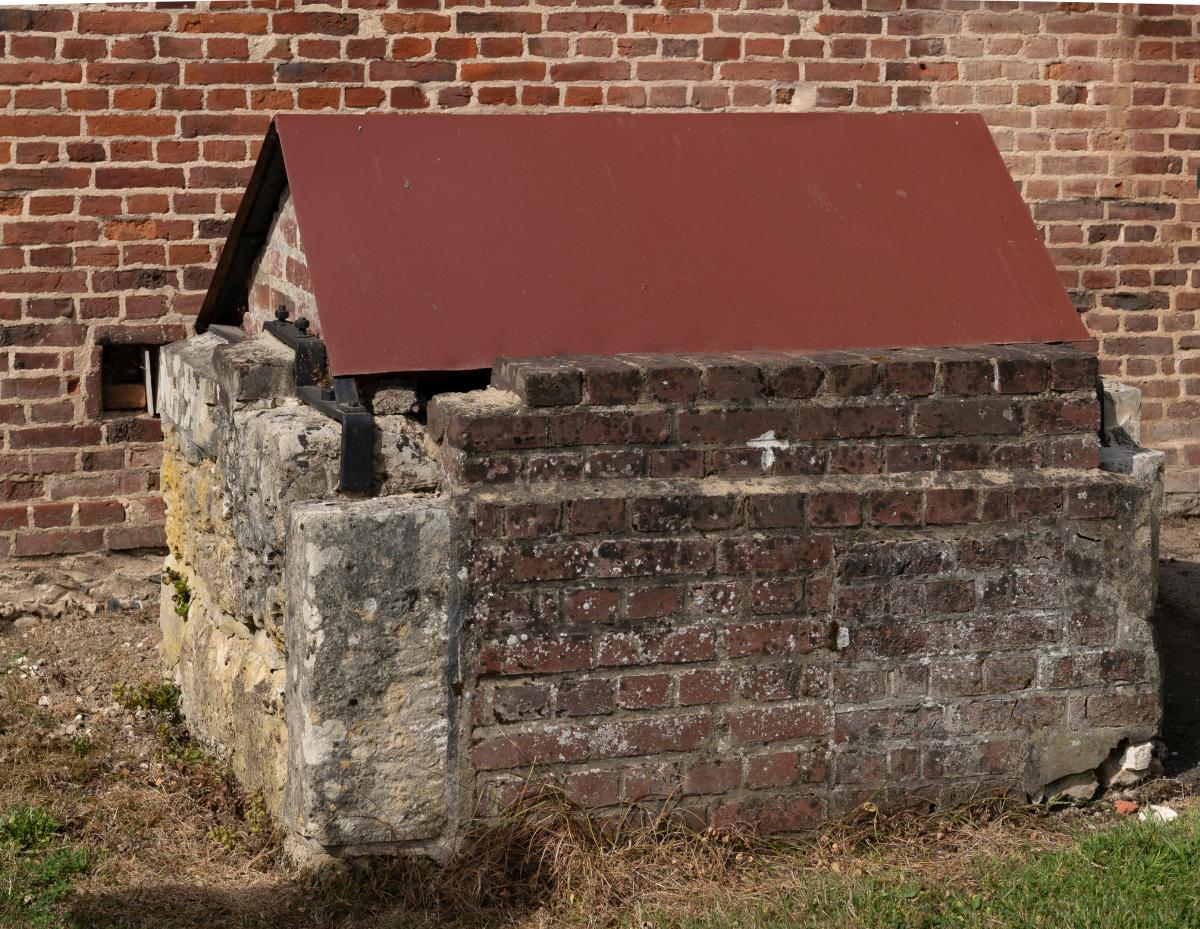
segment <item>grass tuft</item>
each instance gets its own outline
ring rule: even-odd
[[[1060,848],[1047,849],[1024,843],[955,863],[952,873],[936,866],[927,870],[883,862],[858,876],[830,872],[812,876],[805,886],[780,887],[772,899],[748,905],[735,899],[680,919],[679,914],[660,910],[647,915],[644,925],[685,929],[987,929],[1171,929],[1200,926],[1200,888],[1194,877],[1200,858],[1200,815],[1191,811],[1175,823],[1165,825],[1127,820],[1076,839]]]
[[[0,841],[11,843],[19,850],[26,851],[40,848],[49,843],[62,827],[47,810],[39,807],[26,807],[11,811],[0,819]]]
[[[556,786],[544,784],[525,788],[496,815],[479,819],[467,832],[461,852],[447,864],[438,881],[462,912],[476,914],[500,904],[518,908],[541,907],[560,912],[616,913],[632,900],[677,901],[694,897],[698,886],[728,883],[770,849],[765,842],[739,830],[697,829],[683,810],[670,803],[655,813],[633,809],[620,818],[598,818],[579,808]]]
[[[38,806],[11,810],[0,819],[0,926],[48,928],[64,925],[64,906],[72,891],[74,880],[88,870],[88,857],[85,851],[70,844],[61,835],[63,826],[46,810]]]

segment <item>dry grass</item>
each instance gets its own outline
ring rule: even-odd
[[[151,685],[159,678],[155,624],[145,615],[67,618],[0,643],[0,813],[15,807],[40,806],[65,826],[63,840],[88,852],[89,871],[74,883],[74,897],[47,926],[112,927],[268,927],[290,929],[442,926],[521,929],[619,925],[668,924],[824,891],[830,882],[881,879],[905,872],[960,885],[969,881],[972,861],[1068,847],[1077,832],[1111,824],[1114,815],[1104,806],[1053,813],[987,800],[933,816],[884,816],[871,806],[801,843],[775,842],[736,832],[695,831],[670,808],[599,821],[570,804],[558,789],[542,786],[471,828],[459,854],[443,867],[412,861],[377,862],[319,876],[298,874],[284,865],[272,836],[220,766],[198,755],[166,711],[122,708],[111,699],[113,685]]]

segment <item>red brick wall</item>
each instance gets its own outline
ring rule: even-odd
[[[645,356],[500,365],[493,383],[518,395],[443,394],[431,400],[429,421],[459,509],[463,590],[461,757],[465,783],[502,792],[531,772],[559,780],[577,800],[599,808],[674,795],[708,822],[749,822],[771,832],[806,828],[864,801],[950,803],[1022,783],[1034,789],[1068,772],[1038,753],[1051,729],[1106,751],[1124,738],[1146,738],[1158,723],[1157,663],[1146,622],[1149,553],[1143,571],[1106,571],[1106,565],[1136,563],[1133,521],[1145,518],[1145,490],[1095,469],[1096,359],[1062,350],[994,351],[695,357]],[[776,448],[751,444],[771,431]]]
[[[321,335],[320,322],[305,255],[303,251],[294,203],[288,188],[284,188],[280,203],[267,234],[265,243],[252,268],[247,310],[242,322],[242,329],[251,334],[262,331],[263,324],[273,318],[278,307],[286,306],[292,318],[302,317],[308,320],[312,334]]]
[[[98,345],[106,340],[160,341],[179,337],[197,308],[269,114],[289,110],[456,108],[465,111],[568,107],[978,110],[982,112],[1046,235],[1066,283],[1101,343],[1104,369],[1144,389],[1144,439],[1167,452],[1174,505],[1200,507],[1200,346],[1190,274],[1199,253],[1194,151],[1200,144],[1196,58],[1200,14],[1189,8],[878,0],[673,0],[588,6],[473,6],[446,0],[409,0],[402,10],[378,0],[353,0],[342,6],[227,2],[152,9],[132,6],[0,9],[0,325],[0,555],[149,545],[162,540],[155,488],[157,424],[139,418],[99,417]]]

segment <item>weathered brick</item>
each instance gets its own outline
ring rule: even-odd
[[[491,702],[493,719],[497,722],[506,723],[544,718],[548,716],[552,693],[549,687],[542,685],[523,684],[498,688],[493,692]]]
[[[592,663],[589,639],[579,637],[549,637],[545,638],[529,638],[511,643],[497,643],[484,648],[480,657],[480,664],[485,670],[503,674],[514,674],[530,672],[544,673],[582,670],[590,667]]]
[[[648,359],[641,356],[618,356],[618,360],[623,360],[639,366],[642,371],[642,391],[646,400],[667,403],[693,403],[702,396],[702,370],[682,357],[673,361],[670,356],[657,356]]]
[[[751,528],[795,528],[803,526],[806,497],[802,494],[765,494],[749,496],[746,501],[748,523]]]
[[[556,444],[567,445],[603,445],[637,443],[660,443],[668,440],[670,428],[669,414],[663,411],[644,412],[626,411],[598,411],[590,410],[567,413],[552,417],[550,421],[551,437]]]
[[[582,400],[583,378],[582,373],[572,365],[560,362],[523,361],[519,362],[500,360],[495,363],[492,382],[494,387],[515,392],[528,404],[535,407],[575,405]]]
[[[528,503],[509,506],[504,509],[504,534],[511,538],[529,538],[549,535],[558,531],[560,520],[560,508],[557,503],[547,504]]]
[[[660,663],[678,664],[710,660],[714,654],[714,637],[709,630],[702,628],[691,628],[667,632],[627,633],[621,632],[606,635],[599,641],[597,663],[605,667],[622,667]]]
[[[625,595],[625,616],[633,621],[674,615],[682,610],[682,599],[678,588],[654,586],[628,590]]]
[[[925,360],[906,360],[902,354],[899,361],[883,360],[880,365],[879,386],[881,392],[909,397],[927,396],[933,392],[936,384],[936,363],[933,359]]]
[[[1100,421],[1099,401],[1095,398],[1084,400],[1064,400],[1058,399],[1036,400],[1029,404],[1027,414],[1030,428],[1040,433],[1053,434],[1080,432],[1094,432],[1099,429]]]
[[[704,370],[705,394],[708,399],[716,402],[741,401],[752,401],[759,397],[763,389],[763,380],[761,371],[758,365],[728,355],[718,356],[699,356],[693,355],[688,358]]]
[[[921,403],[916,407],[913,420],[913,435],[920,437],[937,437],[1003,435],[1015,434],[1021,430],[1021,416],[1018,407],[1010,401],[997,399],[977,400],[932,400]]]
[[[836,417],[836,432],[839,437],[847,439],[851,438],[901,435],[904,431],[904,417],[905,411],[903,406],[847,406],[838,410]]]
[[[814,527],[845,527],[861,525],[863,502],[861,495],[853,492],[843,493],[821,493],[810,495],[810,524]]]
[[[823,384],[826,370],[814,361],[799,357],[789,358],[785,356],[763,358],[761,364],[766,382],[766,389],[770,395],[787,399],[805,399],[815,396]],[[746,355],[747,360],[755,360],[760,356]]]
[[[691,443],[740,445],[771,432],[777,438],[786,438],[789,434],[790,415],[788,411],[759,409],[755,410],[743,410],[685,411],[678,414],[678,437],[680,442]]]
[[[618,706],[627,709],[642,709],[662,707],[670,704],[671,677],[665,674],[628,675],[621,678],[618,689]]]
[[[1050,370],[1048,360],[1033,353],[1021,353],[1010,349],[999,353],[996,362],[996,384],[998,392],[1005,394],[1039,394],[1047,388],[1050,378]]]
[[[1013,506],[1014,514],[1018,519],[1044,517],[1054,515],[1061,511],[1063,500],[1063,490],[1057,486],[1046,488],[1014,488],[1013,493]]]
[[[637,366],[625,364],[615,358],[573,358],[572,363],[581,370],[584,381],[586,402],[593,405],[616,405],[636,402],[640,393],[642,374]]]
[[[678,690],[678,698],[680,705],[687,706],[722,703],[727,701],[732,694],[733,684],[733,675],[731,671],[714,669],[699,669],[684,673],[679,677]]]
[[[919,525],[921,521],[921,512],[922,494],[918,491],[888,491],[870,493],[867,498],[867,509],[869,522],[873,525],[882,526],[910,526]]]
[[[952,489],[932,489],[926,492],[926,523],[930,525],[950,525],[973,521],[978,503],[978,493],[973,489],[956,490]]]
[[[58,529],[39,532],[19,532],[16,536],[13,545],[13,554],[18,556],[57,555],[77,553],[97,549],[103,544],[103,529]]]
[[[947,359],[940,362],[942,388],[946,394],[971,396],[991,393],[993,389],[994,372],[992,361],[975,358]]]
[[[802,705],[791,707],[777,707],[729,711],[727,720],[731,737],[739,743],[752,742],[768,742],[819,737],[829,733],[831,724],[827,710],[818,705]]]
[[[570,717],[604,715],[611,713],[615,708],[615,697],[613,683],[607,680],[597,679],[568,680],[559,687],[556,704],[555,715]]]
[[[1057,391],[1089,390],[1094,388],[1099,374],[1097,359],[1092,355],[1068,355],[1068,356],[1054,359],[1052,363],[1052,388]]]
[[[775,536],[758,539],[723,539],[719,546],[719,560],[722,570],[734,574],[766,574],[816,569],[829,563],[833,547],[828,539],[820,536]]]

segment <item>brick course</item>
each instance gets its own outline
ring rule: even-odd
[[[761,356],[624,356],[545,363],[498,363],[492,386],[512,392],[509,400],[498,399],[481,414],[469,395],[438,396],[428,410],[431,435],[446,442],[446,469],[466,482],[497,483],[626,478],[724,478],[949,471],[991,468],[1095,468],[1099,457],[1095,358],[1062,346],[974,351],[902,350],[871,354],[849,352]],[[980,378],[965,391],[959,374],[968,358]],[[613,381],[624,385],[614,396]]]
[[[0,375],[0,556],[161,544],[157,424],[144,418],[99,415],[99,345],[116,340],[156,343],[180,338],[196,312],[270,114],[283,111],[639,109],[918,110],[981,111],[1042,230],[1067,287],[1100,345],[1102,370],[1143,389],[1143,440],[1167,452],[1169,501],[1175,509],[1200,508],[1200,348],[1193,274],[1200,209],[1194,183],[1200,135],[1197,13],[1192,7],[986,4],[972,0],[712,0],[704,5],[638,3],[576,8],[518,3],[500,8],[421,0],[396,8],[379,0],[298,6],[228,1],[159,9],[46,7],[0,10]],[[495,477],[518,464],[530,473],[735,474],[754,465],[731,452],[718,463],[692,449],[598,450],[584,462],[559,448],[551,442],[471,461]],[[796,439],[873,431],[877,446],[849,454],[830,445],[830,463],[779,452],[796,469],[879,471],[985,464],[966,446],[935,462],[895,434],[894,410],[854,411],[831,423],[817,403],[810,421],[788,423]],[[959,395],[988,394],[973,411],[1003,430],[1006,406],[967,359],[943,386]],[[663,402],[690,402],[697,376],[689,369],[661,371],[645,388]],[[1053,400],[1021,411],[1023,428],[1049,434],[1078,410]],[[913,397],[928,383],[929,366],[917,362],[877,375]],[[753,386],[736,365],[707,380],[714,399],[733,401]],[[946,417],[968,415],[956,408],[928,407],[912,435],[956,428]],[[1003,369],[999,394],[1036,388],[1043,373]],[[797,369],[778,376],[779,396],[804,396],[810,375]],[[1075,464],[1077,449],[1042,440],[1043,463]],[[622,396],[622,371],[597,372],[591,390]],[[714,437],[734,424],[710,415],[685,426]],[[653,428],[653,422],[617,418],[605,426],[616,431]],[[859,376],[849,368],[837,390],[854,397]]]

